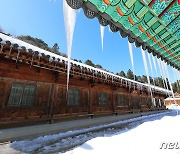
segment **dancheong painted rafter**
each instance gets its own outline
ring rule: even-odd
[[[66,0],[70,7],[76,9],[83,8],[84,13],[87,17],[91,19],[97,17],[101,25],[105,26],[109,25],[112,32],[117,32],[119,31],[122,37],[128,37],[129,42],[135,42],[136,47],[142,46],[142,48],[150,53],[151,52],[155,56],[166,62],[180,71],[180,15],[180,5],[178,0]]]

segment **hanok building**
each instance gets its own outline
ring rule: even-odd
[[[28,124],[45,122],[46,121],[53,121],[71,118],[76,118],[109,114],[116,114],[140,112],[155,110],[165,109],[164,100],[171,92],[165,89],[145,84],[121,77],[105,71],[71,60],[70,79],[67,93],[67,66],[68,60],[64,57],[55,54],[44,50],[19,40],[0,33],[0,127],[8,127],[14,124],[18,126]],[[153,104],[150,92],[150,88],[153,96]]]
[[[174,96],[174,99],[173,97],[169,97],[165,99],[165,105],[168,106],[172,104],[175,104],[180,105],[180,94],[176,93]]]

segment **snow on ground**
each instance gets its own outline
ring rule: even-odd
[[[121,132],[114,135],[110,137],[97,137],[88,141],[74,150],[66,152],[66,154],[101,154],[99,153],[106,154],[117,154],[121,153],[126,154],[180,154],[180,115],[176,115],[178,116],[166,116],[161,119],[153,121],[148,121],[129,131],[123,133]],[[180,109],[179,105],[177,109]],[[173,146],[169,145],[173,143]]]
[[[132,154],[151,153],[157,154],[164,153],[162,154],[180,153],[177,149],[160,149],[161,143],[164,142],[179,142],[179,149],[180,147],[180,133],[177,132],[180,131],[180,116],[176,116],[177,111],[176,113],[174,109],[171,113],[164,113],[146,116],[131,119],[113,123],[111,124],[103,125],[80,130],[70,131],[69,132],[43,136],[33,139],[18,141],[3,145],[0,145],[0,153],[37,153],[56,153],[69,150],[78,147],[73,150],[66,153],[69,154],[89,154],[87,153],[95,154],[104,153],[102,154],[111,153],[115,154],[118,153]],[[93,131],[100,128],[106,128],[103,130]],[[180,115],[180,107],[178,105],[179,112]],[[121,127],[117,127],[120,123]]]
[[[180,105],[176,104],[172,104],[166,107],[169,109],[175,110],[177,110],[175,109],[180,110]]]

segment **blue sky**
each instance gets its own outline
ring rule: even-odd
[[[43,39],[49,46],[53,46],[53,44],[57,42],[59,45],[61,52],[67,53],[65,29],[64,25],[63,10],[63,5],[62,0],[1,0],[0,19],[0,25],[8,34],[8,32],[18,36],[19,35],[31,35],[31,36]],[[82,8],[77,15],[77,17],[74,35],[72,49],[72,58],[82,60],[83,62],[88,59],[92,59],[93,63],[102,65],[104,68],[109,70],[115,73],[123,70],[126,72],[131,66],[130,56],[129,55],[127,38],[123,39],[120,37],[119,33],[110,33],[108,27],[105,28],[104,39],[104,49],[102,53],[101,46],[100,26],[97,19],[87,19],[84,14]],[[145,74],[141,52],[140,48],[133,47],[134,60],[135,66],[135,74],[140,75]],[[172,76],[172,69],[169,69],[169,73],[171,76],[171,80],[174,81],[174,76]]]

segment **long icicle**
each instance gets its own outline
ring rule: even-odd
[[[175,74],[177,79],[178,85],[179,83],[179,88],[180,86],[180,76],[179,78],[178,73],[176,69],[174,69]]]
[[[159,58],[160,66],[161,66],[164,79],[166,85],[166,89],[169,90],[168,87],[168,82],[167,84],[168,77],[167,79],[166,71],[163,65],[163,63]]]
[[[153,105],[156,106],[155,101],[153,98],[152,91],[150,86],[150,82],[148,70],[147,62],[145,52],[141,47],[142,56],[145,70],[148,82],[148,84],[150,88],[148,89],[150,89],[150,93]]]
[[[160,79],[158,77],[158,73],[156,64],[155,57],[151,54],[152,59],[155,70],[158,84],[160,84]]]
[[[154,85],[155,87],[155,82],[153,70],[152,65],[150,54],[148,52],[148,58],[150,66],[152,77]]]
[[[169,73],[168,72],[167,65],[163,62],[161,62],[164,69],[164,71],[168,80],[170,88],[173,98],[174,98],[174,95],[171,82],[170,79]]]
[[[180,87],[180,83],[179,85],[178,79],[175,72],[174,68],[172,66],[172,70],[174,75],[175,81],[175,85],[176,83],[178,90]]]
[[[158,73],[156,64],[154,56],[151,54],[151,55],[153,62],[156,73],[156,76],[158,76]]]
[[[171,90],[172,96],[173,97],[174,101],[175,104],[177,104],[176,100],[175,101],[174,92],[173,92],[172,84],[171,85],[170,76],[169,76],[168,68],[167,68],[167,64],[165,64],[165,62],[162,62],[163,66],[166,73],[168,80],[169,81],[170,90]],[[178,116],[178,111],[176,107],[176,111]],[[176,106],[177,107],[177,106]]]
[[[167,80],[168,80],[165,69],[164,69],[162,61],[159,59],[158,58],[160,66],[162,71],[162,73],[164,80],[162,81],[165,81],[166,89],[169,90]],[[169,98],[170,96],[170,94],[168,93]]]
[[[134,64],[133,53],[132,49],[132,45],[128,40],[128,44],[130,56],[132,66],[132,70],[134,75],[134,81],[135,79],[135,75]]]
[[[70,70],[71,66],[70,65],[71,56],[72,44],[74,31],[76,19],[76,10],[73,9],[69,6],[68,5],[66,1],[67,0],[63,0],[63,6],[64,20],[66,32],[67,46],[68,60],[67,75],[67,92],[68,90],[69,80]]]
[[[103,53],[104,41],[104,31],[105,27],[101,25],[100,24],[100,29],[101,39],[102,51]]]
[[[161,76],[162,82],[163,80],[163,85],[165,89],[167,88],[165,82],[164,77],[163,79],[163,74],[162,70],[159,59],[156,59],[158,64],[159,69]]]

